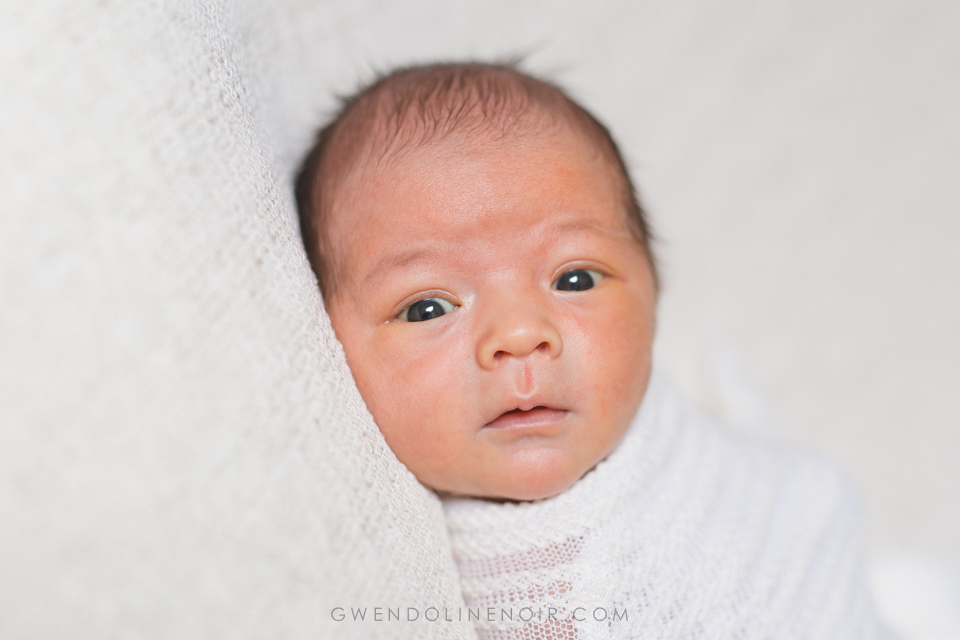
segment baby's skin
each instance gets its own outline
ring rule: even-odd
[[[657,290],[649,257],[625,225],[622,190],[608,161],[583,136],[562,125],[535,132],[488,139],[474,134],[454,134],[356,168],[338,188],[340,197],[326,224],[340,260],[339,289],[326,306],[364,399],[391,449],[422,483],[441,492],[513,500],[537,500],[564,491],[616,448],[636,413],[649,383]]]

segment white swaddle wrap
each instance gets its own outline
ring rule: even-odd
[[[803,638],[818,639],[882,637],[862,575],[858,499],[844,478],[822,461],[725,431],[683,401],[665,381],[654,375],[638,416],[617,450],[566,492],[551,499],[530,503],[503,503],[467,498],[445,499],[448,526],[468,608],[463,618],[473,620],[481,638]]]

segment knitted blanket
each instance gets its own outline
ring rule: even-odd
[[[683,402],[667,384],[655,375],[637,417],[617,450],[564,494],[534,503],[507,503],[461,498],[445,500],[445,510],[467,607],[463,618],[473,621],[481,638],[802,638],[817,639],[882,637],[861,573],[858,500],[846,480],[822,461],[728,432]]]

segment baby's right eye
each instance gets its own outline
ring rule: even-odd
[[[403,322],[419,322],[436,318],[453,311],[457,307],[450,302],[441,298],[427,298],[414,303],[407,307],[398,314],[397,319]]]

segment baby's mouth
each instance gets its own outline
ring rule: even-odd
[[[553,425],[563,420],[569,412],[562,410],[540,405],[527,410],[516,408],[502,414],[494,420],[486,424],[485,427],[499,429],[510,429],[527,428]]]

